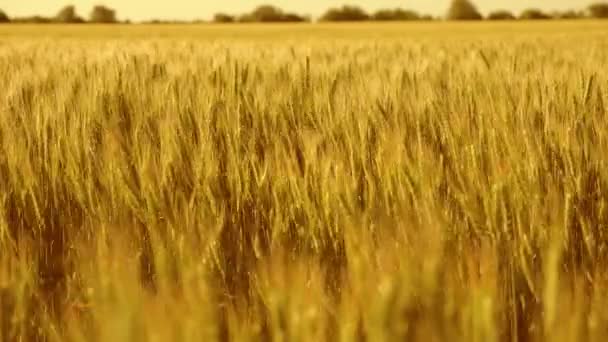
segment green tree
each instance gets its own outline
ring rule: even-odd
[[[413,11],[409,10],[399,9],[383,9],[376,12],[372,15],[372,19],[378,21],[401,21],[420,20],[421,16],[417,13]]]
[[[94,23],[117,23],[116,13],[114,10],[104,6],[95,6],[92,11],[90,15],[90,21]]]
[[[596,18],[608,18],[608,3],[597,3],[589,6],[588,10],[591,17]]]
[[[498,10],[489,14],[488,17],[489,20],[514,20],[516,19],[515,15],[508,11],[504,10]]]
[[[542,20],[551,19],[551,16],[545,13],[538,9],[527,9],[522,12],[520,16],[520,19],[525,20]]]
[[[447,20],[481,20],[484,18],[473,3],[468,0],[453,0],[451,5],[447,13]]]
[[[362,9],[359,7],[346,5],[339,8],[331,8],[319,19],[322,21],[362,21],[369,20],[370,16]]]
[[[58,13],[55,17],[55,21],[63,23],[81,23],[85,21],[80,17],[77,14],[74,6],[70,5],[65,7],[61,10]]]
[[[0,11],[0,23],[6,23],[10,22],[10,19],[6,13],[1,10]]]

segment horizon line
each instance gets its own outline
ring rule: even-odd
[[[87,22],[90,15],[90,11],[96,6],[103,6],[116,11],[116,16],[119,23],[129,22],[132,23],[148,23],[155,21],[166,23],[213,23],[214,16],[218,14],[226,14],[238,18],[252,12],[257,8],[268,4],[262,3],[252,8],[236,13],[225,11],[216,11],[213,13],[198,17],[183,17],[179,18],[173,17],[156,17],[152,16],[135,19],[127,16],[121,16],[121,12],[114,7],[101,4],[89,6],[89,13],[83,15],[79,10],[81,6],[67,4],[57,9],[55,13],[51,15],[37,14],[32,14],[11,16],[10,11],[6,11],[6,7],[0,8],[10,19],[19,19],[36,18],[53,19],[63,9],[69,6],[73,6],[76,10],[76,14]],[[314,23],[319,21],[323,14],[332,9],[338,9],[346,6],[350,6],[359,8],[369,15],[371,15],[381,10],[399,10],[413,11],[422,16],[430,16],[435,21],[445,20],[447,9],[441,12],[441,14],[429,12],[423,12],[412,7],[397,6],[381,8],[374,10],[370,10],[364,6],[345,3],[341,5],[328,7],[324,10],[317,14],[295,11],[285,11],[280,6],[274,5],[269,5],[279,9],[285,13],[293,13],[309,19],[308,23]],[[595,2],[591,1],[582,7],[563,9],[559,10],[555,9],[544,9],[538,6],[531,6],[521,10],[511,10],[504,8],[497,8],[484,11],[477,9],[482,13],[485,20],[489,14],[499,11],[507,11],[516,16],[526,10],[531,9],[537,9],[547,14],[562,13],[573,11],[580,13],[586,13],[588,9]],[[604,3],[601,1],[596,1],[595,3]]]

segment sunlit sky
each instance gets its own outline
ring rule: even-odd
[[[67,4],[74,4],[81,16],[87,16],[94,4],[102,4],[116,9],[120,19],[140,20],[153,18],[168,19],[207,19],[217,12],[223,12],[239,14],[252,9],[261,4],[269,4],[278,6],[285,10],[316,16],[320,15],[328,8],[348,4],[358,5],[371,12],[379,8],[396,7],[407,8],[434,15],[443,15],[451,0],[301,0],[225,0],[221,1],[201,0],[0,0],[0,8],[10,16],[44,15],[49,16],[53,15],[61,8]],[[572,8],[581,9],[588,5],[586,0],[478,0],[473,1],[483,13],[496,9],[507,9],[517,12],[530,7],[540,8],[548,11]]]

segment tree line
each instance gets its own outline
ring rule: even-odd
[[[592,4],[583,10],[577,10],[557,11],[549,13],[543,11],[537,8],[530,8],[524,10],[518,15],[506,10],[497,10],[492,12],[486,17],[483,16],[473,3],[469,0],[453,0],[446,15],[446,19],[451,20],[518,20],[536,20],[559,19],[573,19],[594,18],[601,19],[608,18],[608,2],[601,2]]]
[[[331,8],[318,20],[323,21],[354,21],[375,20],[379,21],[392,20],[432,20],[433,18],[429,15],[421,15],[414,11],[401,9],[386,9],[380,10],[372,14],[369,14],[359,7],[346,5],[339,8]],[[246,22],[312,22],[311,16],[303,16],[296,14],[283,12],[281,9],[274,6],[265,5],[257,8],[250,13],[239,15],[232,15],[224,13],[219,13],[215,15],[213,21],[221,23]]]
[[[598,18],[608,18],[608,2],[602,2],[589,5],[586,9],[547,13],[535,8],[526,9],[517,15],[507,10],[497,10],[484,17],[474,4],[469,0],[453,0],[446,14],[445,19],[450,20],[518,20],[567,19]],[[382,9],[370,14],[358,6],[343,5],[345,6],[328,9],[318,20],[322,22],[373,21],[426,21],[442,19],[417,13],[416,11],[398,8],[394,9]],[[0,23],[6,23],[10,22],[23,23],[120,23],[115,10],[104,6],[94,6],[87,19],[78,15],[74,6],[70,5],[63,8],[53,17],[31,16],[33,17],[11,18],[0,9]],[[238,15],[223,13],[216,13],[211,21],[218,23],[279,22],[310,22],[314,20],[309,16],[284,11],[276,6],[262,5],[250,12]],[[150,20],[143,23],[179,23],[179,21]],[[204,22],[203,20],[192,21],[196,23]]]
[[[95,6],[90,13],[87,20],[77,14],[75,7],[76,6],[70,5],[61,9],[55,16],[51,17],[36,16],[11,18],[4,12],[0,8],[0,23],[4,22],[5,23],[9,22],[18,23],[75,23],[73,24],[82,23],[118,23],[116,11],[106,6]]]

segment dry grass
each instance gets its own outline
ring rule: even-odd
[[[0,340],[99,341],[322,341],[605,341],[608,336],[608,273],[608,174],[605,161],[608,154],[608,29],[600,22],[546,24],[443,24],[338,26],[324,25],[301,26],[169,27],[61,27],[5,26],[0,33]]]

